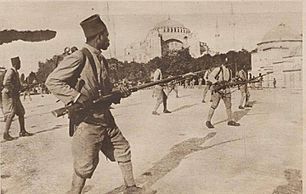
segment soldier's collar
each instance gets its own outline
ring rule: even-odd
[[[99,55],[101,55],[101,51],[100,51],[97,49],[88,44],[85,44],[85,46],[89,51],[98,56]]]

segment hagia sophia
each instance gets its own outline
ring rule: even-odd
[[[149,31],[144,41],[137,42],[132,44],[127,47],[124,52],[124,57],[125,61],[131,62],[132,61],[145,63],[154,58],[163,56],[169,53],[174,52],[180,50],[184,48],[189,48],[190,55],[194,57],[198,57],[208,52],[209,49],[206,43],[200,42],[196,34],[179,22],[178,22],[169,18],[168,19],[157,24]]]
[[[299,34],[293,31],[290,27],[282,23],[272,29],[267,33],[266,33],[261,42],[258,43],[255,51],[251,55],[251,61],[252,69],[251,73],[256,76],[260,73],[264,74],[268,72],[274,73],[270,74],[264,78],[263,87],[272,87],[274,78],[276,79],[277,87],[285,88],[302,89],[302,34]]]
[[[284,88],[289,88],[302,89],[302,35],[293,31],[288,25],[281,23],[273,28],[265,34],[261,41],[257,43],[257,47],[251,54],[251,63],[252,69],[250,73],[255,76],[269,72],[274,73],[264,77],[263,87],[273,87],[273,80],[276,79],[277,87]],[[131,44],[124,50],[124,59],[129,62],[133,61],[141,63],[145,63],[154,58],[155,57],[161,57],[167,54],[175,53],[177,51],[185,48],[189,48],[190,55],[195,58],[211,52],[207,44],[203,42],[200,42],[198,36],[193,32],[182,24],[174,20],[169,18],[155,25],[148,33],[144,40]]]

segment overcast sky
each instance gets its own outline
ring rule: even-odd
[[[93,1],[87,2],[75,2],[71,1],[53,2],[49,1],[39,2],[23,2],[19,1],[15,2],[5,2],[1,2],[0,11],[0,30],[10,29],[21,30],[44,30],[48,29],[57,31],[56,37],[49,41],[33,43],[29,42],[17,41],[7,44],[0,45],[0,66],[10,66],[10,58],[19,55],[23,65],[21,72],[29,73],[31,71],[37,71],[38,61],[44,61],[56,54],[61,54],[66,46],[73,46],[82,47],[84,40],[84,36],[82,30],[79,25],[79,22],[93,14],[98,13],[108,26],[110,32],[111,46],[112,57],[116,49],[116,56],[120,59],[123,54],[123,49],[130,43],[144,39],[149,30],[153,28],[155,24],[167,19],[168,17],[181,23],[198,35],[200,41],[207,42],[212,49],[218,48],[222,53],[233,49],[238,50],[244,48],[250,51],[256,48],[256,44],[259,43],[265,34],[274,27],[281,23],[288,25],[298,33],[302,33],[302,1],[259,1],[255,2],[235,1],[231,2],[227,1],[175,2],[171,1],[163,2],[125,2],[113,1],[108,3],[109,7],[109,11],[107,14],[107,1],[97,2]],[[217,20],[220,37],[218,43],[214,37],[216,30],[216,24]],[[234,21],[236,23],[233,36],[233,29],[230,24]],[[104,54],[109,58],[110,52]]]

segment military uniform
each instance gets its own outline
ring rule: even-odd
[[[157,110],[159,107],[162,102],[164,107],[163,113],[169,113],[171,112],[167,110],[167,98],[168,98],[164,90],[164,86],[160,85],[156,85],[154,89],[154,95],[157,99],[156,105],[155,106],[152,112],[152,114],[156,115],[160,115],[157,112]],[[154,73],[153,81],[158,81],[163,79],[163,78],[162,74],[161,69],[158,68]]]
[[[241,93],[241,98],[240,102],[239,109],[244,109],[244,100],[245,102],[245,107],[250,107],[249,102],[250,94],[248,89],[248,85],[246,84],[244,84],[239,86],[239,89]],[[242,68],[238,73],[238,79],[241,81],[245,81],[249,80],[247,78],[247,74]]]
[[[204,77],[205,83],[203,93],[202,102],[205,103],[205,100],[207,93],[209,90],[211,86],[211,82],[209,81],[208,77],[211,72],[211,70],[207,70],[204,74],[203,79]]]
[[[110,81],[107,62],[102,55],[100,50],[106,50],[109,46],[108,31],[106,26],[98,15],[93,15],[81,22],[80,24],[84,32],[87,42],[82,50],[76,51],[70,55],[66,56],[58,66],[47,78],[46,85],[51,92],[67,105],[72,103],[69,110],[71,119],[77,117],[73,117],[73,107],[81,106],[87,108],[77,115],[82,117],[78,119],[76,131],[74,133],[72,143],[72,152],[74,164],[74,170],[71,189],[69,193],[76,194],[81,194],[87,178],[91,177],[99,162],[99,152],[101,151],[112,161],[117,161],[122,173],[123,178],[126,186],[124,193],[134,194],[138,194],[142,193],[143,189],[136,186],[133,174],[131,159],[130,145],[117,126],[113,117],[110,111],[111,102],[96,103],[93,107],[89,103],[101,96],[110,94],[113,87]],[[126,97],[131,93],[125,88],[120,86],[120,96],[115,97],[112,102],[120,102],[120,97]],[[76,87],[76,79],[83,80],[82,84]]]
[[[229,87],[224,88],[226,89],[222,89],[218,91],[213,91],[212,94],[212,102],[211,107],[209,111],[207,120],[206,125],[209,128],[213,128],[215,127],[211,124],[211,120],[213,116],[215,110],[218,106],[221,99],[222,99],[225,105],[228,118],[228,125],[236,126],[240,125],[234,121],[233,120],[232,116],[231,103],[231,92]],[[208,79],[213,85],[222,82],[227,82],[231,81],[232,75],[231,70],[224,66],[224,65],[220,65],[222,66],[216,68],[209,74]]]
[[[96,105],[95,108],[90,109],[84,113],[84,118],[77,128],[72,140],[72,150],[74,161],[74,167],[75,171],[80,177],[87,178],[91,177],[99,161],[99,151],[106,147],[108,151],[111,150],[115,160],[119,162],[127,162],[131,160],[130,146],[127,140],[126,140],[117,126],[110,111],[110,103],[102,103]],[[100,51],[86,44],[84,47],[92,54],[96,67],[98,79],[95,78],[95,74],[88,59],[81,53],[83,52],[79,50],[66,57],[49,76],[46,82],[46,85],[51,92],[66,104],[69,104],[76,101],[81,95],[90,100],[97,99],[101,93],[101,95],[108,95],[112,90],[112,85],[110,82],[108,74],[107,63]],[[71,87],[69,81],[72,77],[76,77],[77,70],[83,62],[85,60],[85,64],[81,72],[80,77],[85,83],[80,92],[77,91]],[[107,138],[111,139],[107,143],[103,140]]]
[[[9,116],[14,117],[15,114],[19,116],[23,116],[25,114],[25,110],[20,100],[20,95],[19,93],[21,89],[21,84],[19,78],[19,73],[13,68],[9,69],[8,69],[5,75],[3,83],[4,87],[2,91],[3,107],[4,115],[5,117]]]
[[[20,82],[19,74],[17,70],[20,69],[20,61],[19,57],[15,57],[11,59],[11,60],[13,68],[9,69],[6,73],[4,77],[3,86],[4,84],[4,89],[2,90],[3,110],[6,123],[5,126],[5,130],[3,134],[3,138],[9,141],[14,139],[9,134],[9,130],[11,126],[11,124],[15,115],[19,116],[18,117],[20,127],[20,131],[19,135],[20,137],[27,136],[31,136],[32,134],[27,132],[25,129],[25,122],[24,120],[25,110],[20,100],[20,91],[22,90],[22,86]]]

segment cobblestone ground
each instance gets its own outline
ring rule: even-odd
[[[190,194],[210,194],[239,193],[243,194],[266,193],[282,194],[289,193],[302,193],[301,186],[302,154],[302,96],[301,91],[277,89],[251,90],[253,108],[242,110],[238,109],[240,95],[238,91],[233,91],[233,101],[232,105],[235,118],[242,126],[236,127],[230,127],[226,125],[224,107],[222,101],[216,111],[212,122],[215,126],[215,131],[208,131],[204,125],[210,103],[201,103],[201,89],[184,89],[180,88],[180,97],[176,98],[173,92],[169,97],[169,108],[173,113],[156,116],[151,114],[155,101],[152,97],[152,91],[144,90],[135,93],[118,105],[114,105],[112,111],[121,130],[131,144],[135,175],[138,184],[147,188],[156,189],[158,193]],[[72,171],[72,161],[70,147],[71,140],[68,136],[68,123],[67,118],[54,118],[49,111],[61,106],[52,95],[46,95],[45,97],[33,96],[33,101],[24,102],[26,109],[26,127],[35,136],[24,138],[18,138],[9,142],[1,141],[1,193],[12,194],[59,194],[64,193],[69,189]],[[84,193],[94,194],[107,193],[120,193],[122,189],[122,180],[119,168],[116,163],[110,163],[101,153],[100,163],[92,179],[87,181]],[[18,137],[18,125],[16,119],[12,126],[11,136]],[[5,123],[1,122],[0,128],[3,129]]]

